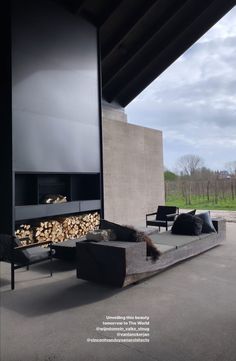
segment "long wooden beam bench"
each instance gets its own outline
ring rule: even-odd
[[[158,260],[154,262],[151,258],[146,256],[146,242],[141,242],[104,241],[98,242],[88,242],[84,241],[76,243],[76,249],[77,277],[85,280],[107,284],[118,287],[123,287],[151,276],[177,263],[206,251],[218,245],[226,239],[226,225],[225,220],[213,220],[214,226],[217,232],[207,233],[203,233],[198,236],[178,235],[174,235],[169,231],[161,233],[155,232],[149,236],[161,252],[161,255]]]

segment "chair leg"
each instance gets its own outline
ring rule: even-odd
[[[29,265],[27,265],[26,268],[27,272],[29,269]]]
[[[11,289],[14,290],[15,286],[15,274],[14,263],[11,263]]]
[[[50,275],[52,278],[52,266],[53,268],[52,261],[53,261],[52,256],[52,250],[50,250]]]

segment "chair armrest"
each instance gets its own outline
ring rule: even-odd
[[[26,249],[40,246],[48,244],[52,244],[52,240],[48,241],[46,241],[35,243],[22,246],[20,246],[14,247],[14,250],[26,250]]]
[[[149,216],[154,215],[158,214],[156,213],[158,212],[156,212],[152,213],[146,214],[146,218]]]
[[[172,214],[167,214],[166,217],[167,219],[171,217],[177,216],[178,214],[179,213],[176,213]]]

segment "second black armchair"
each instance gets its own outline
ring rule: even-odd
[[[179,213],[179,208],[175,206],[158,206],[157,211],[153,213],[146,214],[146,227],[149,226],[155,226],[159,227],[159,232],[161,227],[165,227],[166,230],[168,230],[168,227],[172,226],[176,217]],[[150,219],[150,216],[152,216],[152,219]],[[155,216],[154,220],[153,216]]]

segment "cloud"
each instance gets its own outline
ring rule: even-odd
[[[126,108],[129,122],[140,125],[162,130],[164,142],[164,160],[167,167],[174,169],[177,158],[185,154],[198,154],[204,159],[207,166],[213,169],[223,169],[226,162],[236,160],[236,73],[235,69],[236,49],[236,6],[219,22],[148,87]]]

